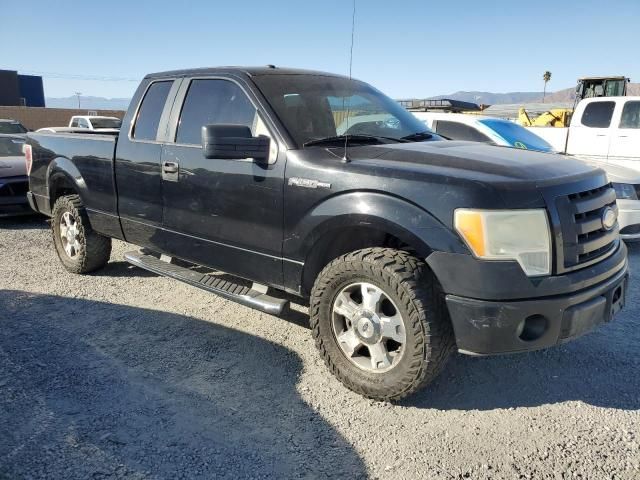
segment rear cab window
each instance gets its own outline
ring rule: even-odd
[[[190,84],[181,111],[175,140],[177,144],[190,145],[200,145],[202,126],[216,124],[225,124],[244,125],[250,128],[255,136],[258,119],[257,110],[245,93],[238,85],[231,81],[223,79],[193,79]]]
[[[173,79],[166,81],[158,81],[151,84],[147,90],[138,111],[132,134],[132,138],[136,140],[149,141],[156,141],[160,119],[173,83]]]
[[[594,128],[609,128],[615,107],[615,102],[609,101],[604,101],[602,102],[593,102],[586,106],[581,119],[581,124],[587,127]]]
[[[622,112],[619,128],[624,129],[640,129],[640,101],[627,101],[624,106]]]

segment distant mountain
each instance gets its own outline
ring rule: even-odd
[[[89,96],[80,96],[80,105],[82,109],[109,110],[126,110],[130,102],[130,98],[108,98]],[[75,95],[70,97],[58,98],[45,98],[46,106],[52,108],[70,108],[74,109],[78,108],[78,99]]]
[[[542,102],[543,92],[520,92],[498,93],[478,91],[460,91],[451,94],[428,97],[432,99],[452,99],[488,105],[513,104]],[[130,100],[129,98],[109,98],[89,96],[81,96],[81,109],[127,110]],[[574,87],[554,92],[547,93],[545,103],[568,103],[573,102],[575,93]],[[78,101],[76,96],[61,98],[46,98],[46,107],[59,108],[77,108]],[[640,83],[629,83],[628,88],[628,95],[640,95]]]
[[[530,102],[535,101],[542,98],[543,92],[520,92],[498,93],[475,91],[461,91],[446,95],[440,95],[429,98],[432,99],[451,99],[487,105],[508,104]]]

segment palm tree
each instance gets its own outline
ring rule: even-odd
[[[551,77],[552,75],[550,71],[545,71],[543,75],[544,85],[543,99],[543,103],[545,102],[546,92],[547,83],[551,80]]]

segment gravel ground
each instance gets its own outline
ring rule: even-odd
[[[55,256],[47,225],[42,219],[0,220],[0,479],[35,478],[435,478],[586,478],[640,479],[640,297],[637,275],[631,281],[627,306],[615,321],[574,342],[548,351],[483,359],[455,355],[440,378],[428,388],[399,405],[371,402],[345,389],[326,370],[313,346],[304,308],[298,307],[284,319],[248,309],[197,289],[129,266],[121,260],[129,245],[116,242],[110,265],[90,277],[66,274]],[[640,247],[631,247],[631,268],[640,266]]]

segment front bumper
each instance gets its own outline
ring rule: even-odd
[[[617,204],[619,209],[618,221],[621,232],[621,238],[624,240],[640,240],[640,200],[617,200]],[[636,226],[639,228],[633,229],[627,228]]]
[[[462,353],[481,355],[522,352],[545,348],[570,340],[588,332],[601,323],[609,322],[624,305],[628,280],[628,267],[625,244],[621,242],[618,249],[608,258],[587,268],[565,275],[523,280],[517,272],[522,270],[516,265],[510,276],[505,262],[482,262],[468,256],[479,268],[473,269],[470,262],[441,252],[436,259],[426,259],[439,279],[438,270],[442,275],[441,284],[445,293],[446,302],[456,338],[458,350]],[[447,273],[442,271],[446,256],[451,260],[450,269],[457,272],[458,262],[466,267],[466,272],[458,271],[460,275],[456,283],[451,270]],[[494,276],[485,274],[495,269]],[[480,283],[475,285],[469,279],[474,279]]]

